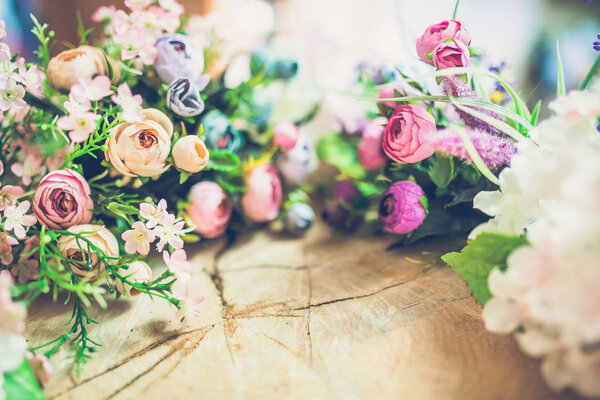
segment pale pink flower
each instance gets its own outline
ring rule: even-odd
[[[26,352],[26,357],[34,374],[39,385],[43,387],[44,385],[48,384],[51,379],[53,374],[53,370],[51,365],[47,357],[42,354],[34,355],[30,352]]]
[[[24,190],[21,186],[6,185],[0,189],[0,211],[2,211],[9,206],[14,205],[19,198],[23,196]]]
[[[97,101],[105,97],[112,95],[111,84],[110,80],[106,75],[101,75],[94,78],[84,77],[80,78],[76,84],[72,86],[69,97],[82,101],[82,100]]]
[[[168,268],[174,273],[177,278],[188,276],[191,277],[193,272],[193,268],[191,264],[187,260],[187,255],[184,249],[178,249],[169,255],[168,251],[164,250],[163,253],[163,259]]]
[[[182,14],[184,10],[182,5],[180,4],[175,0],[158,0],[158,2],[160,6],[164,10],[171,13],[178,15]]]
[[[167,214],[162,220],[160,225],[156,226],[153,231],[159,239],[157,246],[157,251],[162,251],[164,247],[167,243],[176,249],[182,249],[184,242],[179,236],[184,233],[183,230],[185,222],[181,220],[177,220],[173,214]]]
[[[0,177],[3,174],[4,170],[3,162],[0,159]],[[2,122],[1,120],[0,122]]]
[[[11,78],[7,79],[0,79],[0,111],[8,110],[12,108],[21,108],[27,105],[23,99],[25,94],[25,88],[21,85],[17,83],[14,79]]]
[[[15,107],[11,108],[8,112],[8,114],[10,117],[14,122],[19,123],[23,122],[25,118],[29,112],[31,108],[31,106],[27,104],[26,104],[22,107]]]
[[[148,43],[143,47],[141,48],[139,52],[138,57],[141,62],[146,65],[152,65],[154,62],[156,58],[157,54],[157,49],[154,47],[152,43]]]
[[[167,216],[167,204],[165,199],[161,199],[156,207],[155,205],[148,203],[140,203],[140,216],[148,220],[145,225],[149,228],[153,228],[162,220]]]
[[[68,102],[67,100],[64,104],[65,109],[71,114],[83,113],[91,110],[91,104],[89,100],[79,98],[75,98],[71,95]]]
[[[175,312],[173,316],[173,322],[177,323],[181,323],[181,329],[185,329],[190,318],[197,318],[200,312],[198,305],[204,301],[204,297],[200,295],[193,297],[184,297],[181,301],[180,305],[180,309]]]
[[[92,112],[79,112],[64,116],[58,119],[57,124],[59,128],[69,132],[68,134],[71,141],[78,143],[85,142],[89,137],[97,128],[97,122],[100,116]]]
[[[11,247],[18,244],[18,241],[14,238],[10,236],[7,232],[0,232],[0,263],[4,265],[10,265],[14,259]],[[1,298],[0,301],[1,304]]]
[[[144,9],[154,2],[154,0],[124,0],[124,4],[131,10],[134,11],[138,10],[142,10]]]
[[[15,63],[12,62],[12,56],[9,48],[5,43],[0,43],[0,80],[5,81],[3,80],[13,79],[17,77],[16,71],[18,67]]]
[[[155,236],[154,232],[146,228],[143,222],[137,220],[132,226],[133,229],[127,231],[122,234],[121,237],[125,242],[125,251],[130,254],[134,254],[136,251],[142,255],[146,255],[149,253],[150,243],[155,240]]]
[[[37,279],[39,271],[39,261],[33,258],[22,258],[10,269],[11,274],[17,278],[18,283],[23,284],[29,281],[32,281]]]
[[[109,5],[111,6],[102,6],[97,9],[91,16],[92,21],[95,22],[102,22],[109,21],[113,19],[116,11],[116,7],[113,5]]]
[[[111,97],[112,101],[116,104],[121,106],[122,110],[121,115],[121,119],[127,122],[134,123],[142,122],[144,118],[143,116],[142,99],[141,94],[133,95],[131,90],[126,83],[122,83],[117,90],[117,95]]]
[[[116,32],[113,38],[115,42],[121,46],[121,56],[122,60],[127,60],[132,59],[138,56],[141,50],[145,43],[145,38],[143,33],[137,28],[130,26],[125,31],[121,32]]]
[[[22,181],[25,185],[29,185],[32,181],[32,177],[43,174],[46,170],[41,166],[43,159],[37,154],[33,153],[29,153],[26,157],[23,163],[15,163],[11,166],[11,170],[16,177],[21,177]]]
[[[11,274],[6,270],[2,270],[0,273],[0,314],[12,303],[12,297],[10,292],[10,288],[13,284],[13,280]]]
[[[27,88],[29,90],[35,94],[40,95],[41,93],[41,88],[43,81],[44,77],[44,73],[38,69],[38,65],[34,65],[27,69],[25,65],[19,67],[19,79]]]
[[[24,331],[25,325],[26,309],[23,303],[14,303],[11,298],[10,289],[13,283],[12,277],[8,271],[0,271],[0,336],[3,334],[20,334]],[[3,364],[4,359],[0,359],[0,365]]]
[[[26,215],[26,213],[30,207],[30,202],[26,199],[17,206],[9,206],[4,211],[4,215],[6,219],[4,225],[4,230],[9,231],[14,230],[15,236],[19,239],[25,238],[26,234],[24,226],[33,226],[37,221],[34,215]]]

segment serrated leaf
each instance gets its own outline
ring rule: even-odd
[[[37,381],[28,361],[25,358],[18,369],[5,373],[4,376],[3,390],[7,400],[44,400],[45,398],[43,393]]]
[[[527,244],[526,238],[522,236],[518,237],[495,233],[485,232],[480,234],[459,252],[448,253],[442,256],[442,260],[451,266],[467,284],[473,293],[473,295],[480,303],[485,304],[492,296],[489,290],[487,281],[489,275],[493,269],[498,268],[503,271],[507,268],[506,261],[508,257],[514,250]]]

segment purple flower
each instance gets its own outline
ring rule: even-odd
[[[595,41],[593,44],[593,46],[594,50],[599,51],[600,51],[600,33],[599,35],[598,33],[597,37],[599,40],[599,41]]]
[[[352,216],[350,211],[348,208],[349,203],[361,193],[351,181],[341,181],[336,184],[333,193],[333,202],[327,206],[325,208],[322,215],[325,222],[334,228],[341,230],[353,231],[357,228],[361,221],[361,217],[357,215]]]
[[[394,183],[383,196],[380,202],[379,211],[379,217],[384,229],[389,232],[395,234],[405,234],[410,232],[420,226],[427,214],[421,200],[425,195],[419,184],[407,180]]]
[[[154,67],[158,75],[163,82],[170,84],[178,78],[187,78],[196,84],[198,90],[203,90],[209,82],[209,75],[203,75],[204,63],[204,59],[202,49],[196,49],[187,36],[180,34],[165,34],[157,39],[155,46],[157,50],[157,56],[154,63]]]

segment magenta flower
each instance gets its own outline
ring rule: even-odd
[[[426,196],[419,185],[411,181],[401,181],[393,184],[383,196],[380,202],[379,211],[379,216],[385,230],[391,233],[398,234],[405,234],[410,232],[420,226],[426,216],[426,211],[421,201],[421,197]]]
[[[132,229],[122,233],[121,237],[125,242],[125,251],[129,254],[133,254],[137,252],[141,255],[148,255],[150,248],[150,243],[155,240],[155,234],[145,226],[143,222],[137,221],[132,224]]]
[[[417,40],[416,45],[417,52],[422,61],[433,65],[433,61],[427,57],[427,53],[433,53],[434,49],[446,40],[451,39],[462,42],[464,45],[468,46],[471,41],[470,35],[465,25],[459,21],[455,20],[447,20],[430,26],[426,30],[424,34]]]
[[[424,160],[433,154],[434,149],[429,141],[429,137],[436,129],[435,121],[426,109],[420,106],[410,105],[399,105],[394,111],[385,129],[383,136],[383,151],[393,160],[400,163],[415,163]]]
[[[432,55],[434,64],[438,70],[443,69],[457,67],[467,67],[470,63],[470,52],[467,46],[463,42],[455,40],[444,42],[435,48]]]
[[[8,231],[14,230],[15,236],[19,239],[25,238],[26,232],[25,227],[33,226],[37,221],[34,215],[26,215],[26,214],[30,207],[30,203],[27,199],[17,206],[11,205],[4,210],[4,218],[5,216],[4,229]]]

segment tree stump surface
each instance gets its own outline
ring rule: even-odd
[[[572,393],[552,393],[539,374],[539,362],[522,355],[512,337],[495,335],[484,330],[480,308],[459,276],[440,260],[438,256],[453,246],[448,240],[429,241],[418,245],[386,251],[394,237],[363,238],[336,234],[319,224],[302,239],[285,238],[261,231],[242,236],[226,250],[224,238],[186,249],[196,270],[191,291],[205,296],[200,315],[182,331],[171,319],[174,309],[160,299],[152,300],[143,296],[109,300],[105,311],[94,305],[89,314],[101,324],[90,326],[90,337],[102,344],[77,378],[65,347],[53,357],[54,378],[44,391],[51,400],[84,399],[395,399],[567,399]],[[44,297],[30,307],[26,334],[32,347],[50,340],[63,333],[72,308]],[[165,267],[156,259],[156,271]]]

